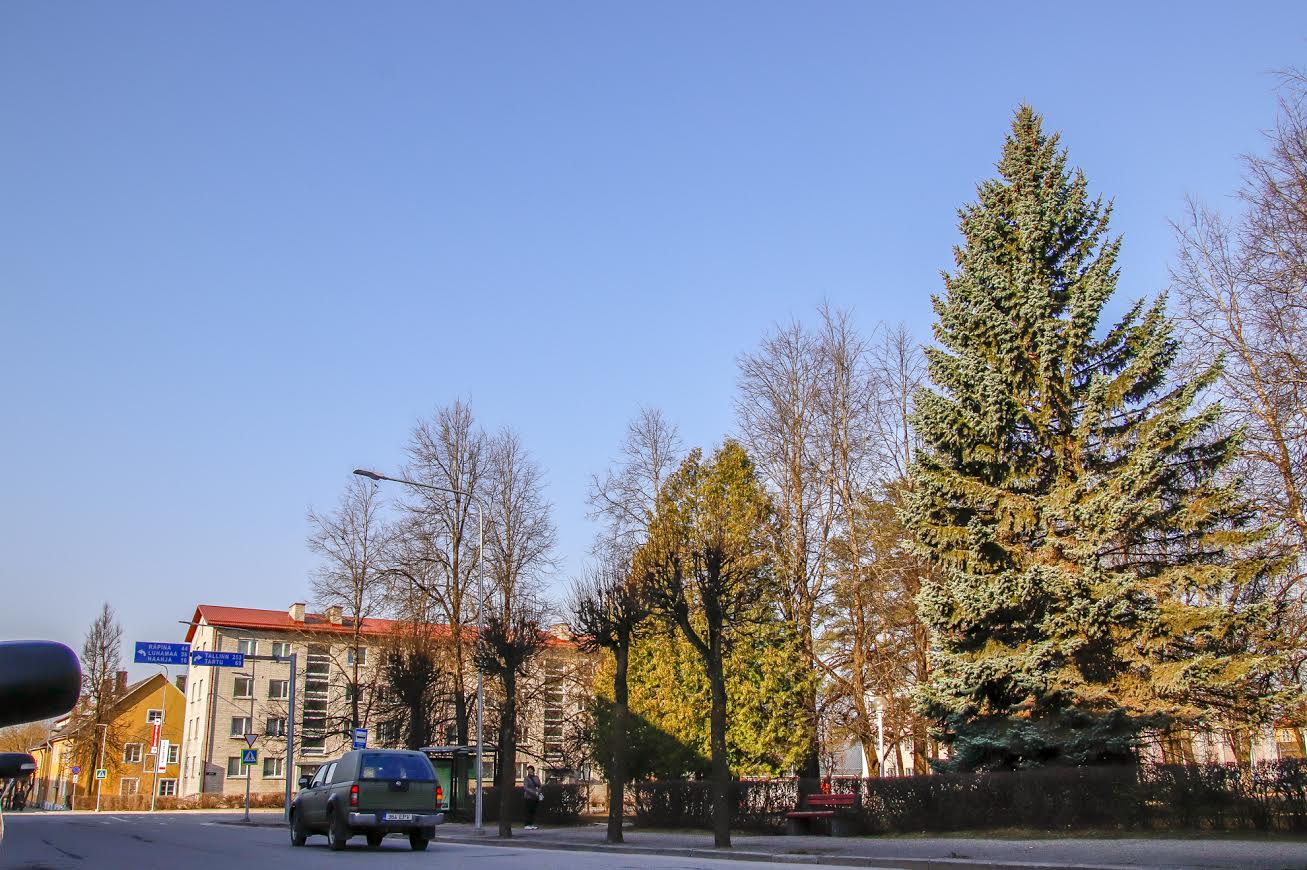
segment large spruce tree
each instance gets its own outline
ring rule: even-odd
[[[952,746],[951,768],[966,769],[1132,760],[1142,730],[1195,724],[1211,716],[1270,714],[1274,665],[1274,613],[1261,592],[1279,562],[1257,550],[1261,538],[1230,476],[1220,473],[1233,456],[1236,436],[1216,431],[1218,408],[1192,409],[1213,372],[1176,384],[1170,370],[1178,347],[1162,301],[1135,304],[1112,328],[1100,329],[1104,307],[1116,289],[1119,239],[1109,236],[1110,205],[1089,197],[1084,174],[1068,169],[1066,154],[1030,107],[1020,108],[998,164],[999,177],[979,185],[979,201],[960,210],[963,239],[943,297],[935,297],[937,347],[928,350],[932,388],[917,397],[914,425],[921,440],[906,517],[919,545],[941,569],[918,597],[920,615],[933,634],[934,671],[917,702]]]

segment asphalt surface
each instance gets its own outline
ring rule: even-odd
[[[461,867],[521,870],[614,870],[703,868],[707,870],[746,870],[823,864],[918,870],[1034,870],[1038,868],[1166,868],[1170,870],[1307,870],[1307,842],[1280,838],[1180,837],[1015,840],[950,837],[894,838],[735,835],[731,858],[718,858],[705,832],[629,831],[623,848],[605,845],[602,828],[591,826],[518,831],[510,842],[476,835],[467,825],[451,824],[438,827],[437,838],[425,853],[411,853],[406,838],[387,838],[379,853],[368,849],[360,836],[342,853],[329,852],[322,837],[311,837],[306,848],[292,848],[278,812],[256,812],[254,826],[240,825],[240,814],[189,812],[149,814],[38,813],[5,816],[5,838],[0,847],[0,870],[256,870],[264,867],[293,868],[434,867],[453,860]]]
[[[670,856],[560,851],[441,842],[433,842],[426,852],[412,853],[406,839],[388,838],[378,851],[369,850],[361,837],[351,841],[345,853],[330,853],[323,837],[311,837],[306,848],[291,848],[286,830],[269,826],[242,827],[229,824],[236,816],[192,812],[154,815],[116,814],[54,814],[6,815],[0,854],[0,870],[220,870],[260,870],[264,868],[306,868],[334,870],[352,868],[426,868],[449,867],[502,870],[690,870],[700,868],[739,870],[743,867],[776,868],[794,866],[786,863],[743,864],[730,860],[709,860]]]

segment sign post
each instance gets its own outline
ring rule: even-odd
[[[249,814],[250,794],[250,782],[252,778],[253,766],[257,763],[258,751],[252,747],[242,751],[241,763],[246,777],[244,820],[247,824],[250,820]],[[247,734],[246,739],[251,746],[256,736],[252,734]]]
[[[352,750],[366,749],[367,745],[368,729],[364,728],[354,728],[352,732]]]
[[[107,737],[108,723],[100,723],[97,727],[102,729],[99,751],[97,758],[96,782],[96,812],[100,812],[100,801],[103,781],[107,775],[107,769],[102,766],[106,764],[104,756]]]

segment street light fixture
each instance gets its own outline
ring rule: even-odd
[[[476,507],[478,516],[478,596],[477,627],[478,639],[483,632],[484,584],[485,563],[484,556],[484,510],[480,498],[471,493],[460,490],[416,482],[408,479],[391,477],[369,469],[354,469],[353,474],[378,482],[385,481],[398,483],[416,488],[448,493],[468,498]],[[483,736],[484,674],[482,669],[478,666],[477,671],[476,763],[476,784],[474,828],[477,834],[484,834],[483,821]]]

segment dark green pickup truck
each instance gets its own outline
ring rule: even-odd
[[[292,845],[301,847],[311,834],[326,834],[330,849],[341,850],[353,834],[364,833],[369,847],[378,848],[388,833],[408,834],[411,849],[424,850],[444,816],[438,811],[444,795],[429,759],[418,751],[365,749],[348,752],[339,759],[322,765],[313,778],[303,777],[300,782],[300,791],[291,806],[290,827]]]

